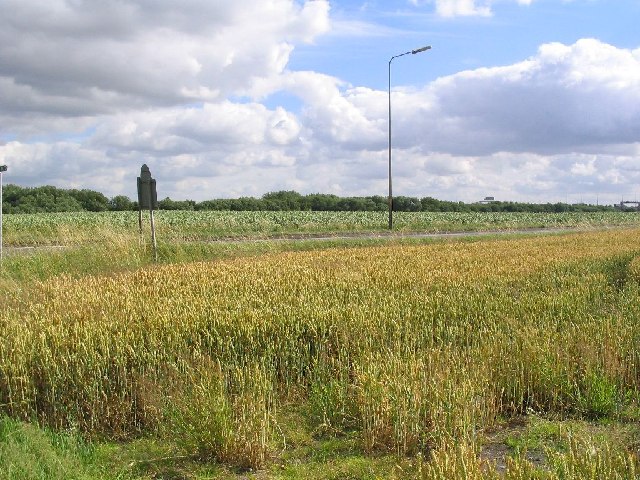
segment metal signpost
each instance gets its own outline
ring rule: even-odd
[[[2,211],[3,199],[3,190],[2,192],[3,178],[2,180],[3,172],[7,171],[7,165],[0,165],[0,263],[2,262],[3,256],[3,236],[2,238],[3,230],[3,215]]]
[[[154,254],[154,261],[158,261],[157,247],[155,230],[154,215],[154,209],[158,209],[158,204],[156,186],[156,180],[152,178],[149,168],[146,164],[143,164],[141,168],[141,175],[137,179],[138,206],[139,210],[139,223],[140,233],[142,236],[142,209],[149,209],[152,239],[152,243]]]

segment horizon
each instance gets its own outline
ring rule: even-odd
[[[429,196],[416,196],[398,195],[393,198],[401,198],[416,199],[420,201],[430,199],[440,202],[445,203],[480,204],[484,203],[488,204],[492,203],[501,204],[507,203],[518,204],[545,205],[561,204],[570,205],[601,206],[616,207],[622,204],[637,204],[640,208],[640,203],[635,196],[633,200],[622,198],[618,201],[610,204],[601,202],[597,197],[595,203],[584,201],[583,197],[578,195],[580,200],[571,202],[568,197],[565,201],[553,201],[531,202],[497,198],[485,196],[481,199],[468,201],[460,200],[450,200]],[[330,193],[315,192],[305,193],[298,192],[294,190],[281,190],[277,191],[266,192],[259,196],[229,197],[218,197],[206,198],[202,200],[196,200],[188,198],[182,199],[177,199],[169,197],[164,197],[158,200],[161,202],[169,200],[178,203],[187,202],[200,203],[214,201],[229,201],[240,200],[246,198],[257,200],[261,200],[270,195],[274,195],[286,193],[291,193],[303,197],[307,197],[316,195],[321,196],[335,196],[340,199],[359,198],[381,198],[386,204],[388,196],[382,195],[356,195],[350,196],[346,195],[342,196]],[[137,203],[136,196],[129,196],[125,194],[119,194],[110,196],[101,191],[85,188],[67,188],[50,185],[21,186],[16,184],[9,183],[4,185],[4,188],[16,187],[24,189],[53,188],[61,190],[65,192],[73,190],[83,190],[102,195],[108,200],[112,200],[119,196],[125,197],[133,203]],[[5,197],[2,201],[6,201]]]

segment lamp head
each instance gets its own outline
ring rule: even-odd
[[[420,53],[427,50],[431,49],[431,46],[425,46],[411,51],[412,54],[415,54]]]
[[[6,172],[7,170],[7,166],[5,165],[0,165],[0,172]]]

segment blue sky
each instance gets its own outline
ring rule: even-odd
[[[339,1],[331,2],[336,31],[317,39],[314,44],[297,47],[291,55],[289,68],[293,70],[316,70],[341,78],[352,84],[381,89],[387,88],[387,74],[386,63],[390,56],[425,45],[432,45],[433,50],[426,55],[405,60],[404,64],[395,64],[392,72],[395,81],[402,85],[421,85],[436,77],[454,74],[462,70],[512,64],[534,55],[541,44],[553,42],[572,44],[582,38],[596,38],[606,43],[625,48],[637,48],[639,43],[640,2],[627,0],[583,1],[538,0],[528,5],[521,5],[514,1],[497,2],[491,6],[491,16],[461,16],[443,17],[436,14],[432,5],[414,5],[406,1]],[[356,30],[359,25],[362,30],[360,34],[348,32],[349,28]]]
[[[614,202],[638,195],[640,142],[640,0],[396,0],[392,1],[264,0],[213,1],[209,0],[115,2],[7,0],[0,2],[0,162],[10,166],[5,181],[27,186],[47,184],[135,196],[135,179],[142,163],[147,163],[158,180],[160,197],[203,199],[259,195],[282,189],[350,195],[386,195],[387,175],[387,69],[390,56],[429,44],[432,50],[395,59],[392,66],[395,194],[469,201],[492,195],[501,200]]]

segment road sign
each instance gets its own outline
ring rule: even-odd
[[[141,168],[141,175],[137,178],[138,201],[140,209],[158,209],[158,204],[156,186],[156,180],[152,178],[149,168],[146,164],[143,164]]]
[[[149,168],[146,164],[143,164],[141,168],[141,173],[137,180],[138,201],[139,219],[139,226],[141,236],[142,234],[142,209],[149,209],[150,218],[152,241],[154,256],[154,261],[158,261],[157,247],[154,217],[154,209],[158,209],[157,193],[156,188],[156,180],[152,178]]]

